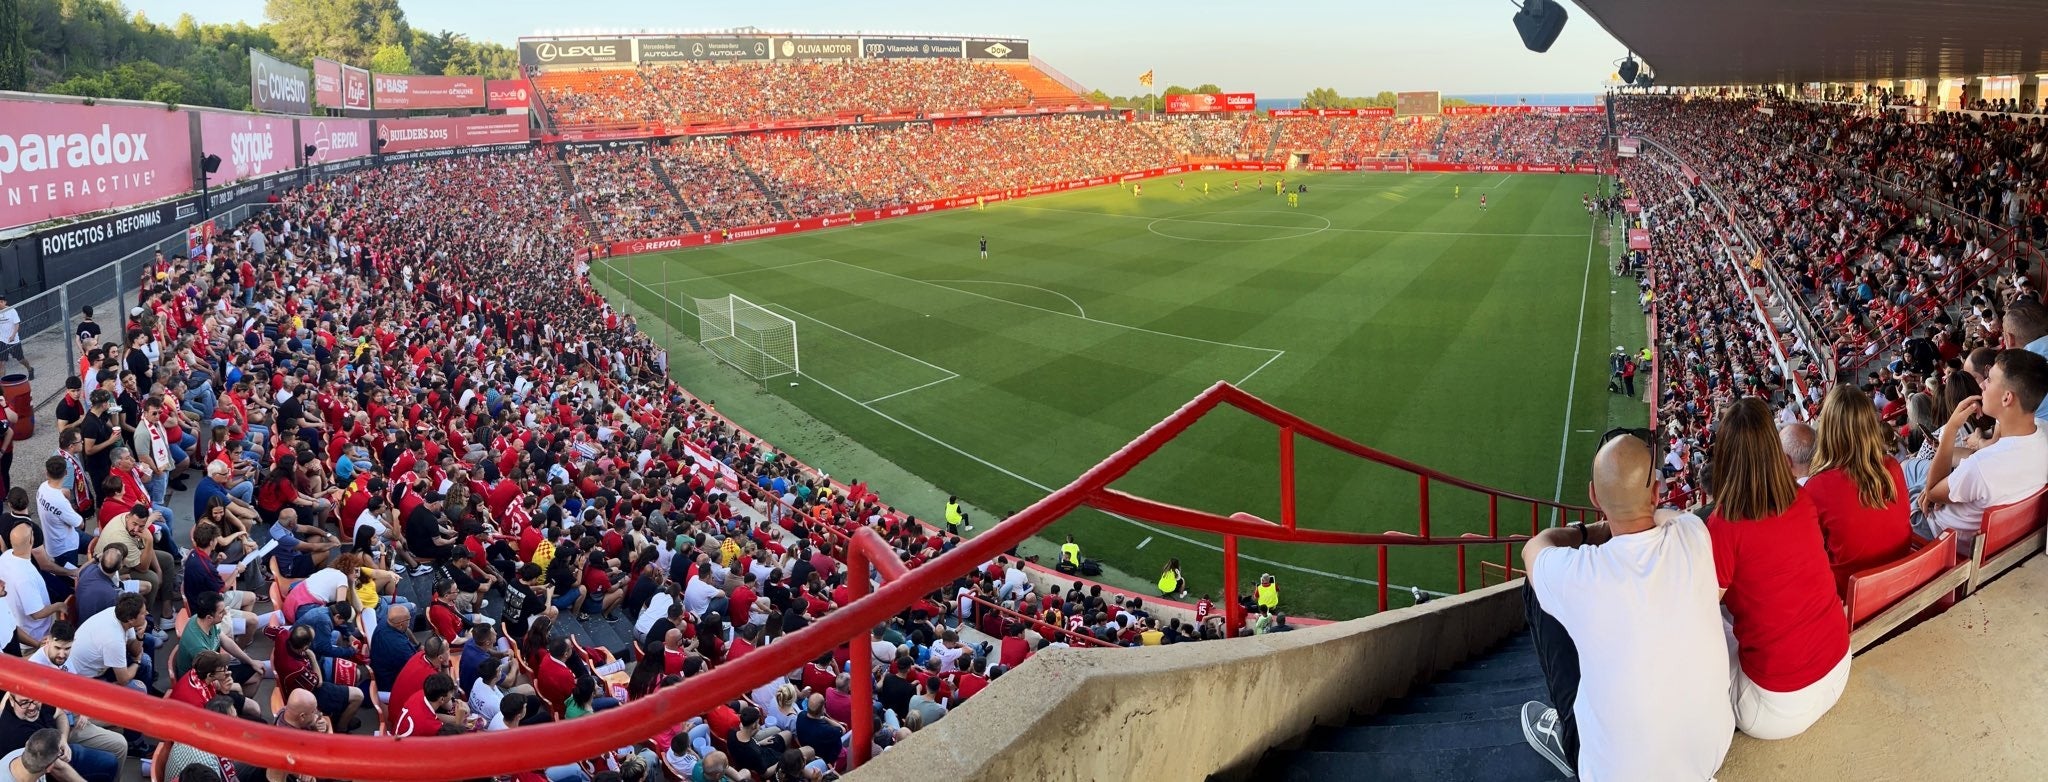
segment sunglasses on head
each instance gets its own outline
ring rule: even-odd
[[[1596,451],[1610,441],[1619,437],[1630,436],[1640,440],[1648,447],[1654,460],[1658,450],[1658,445],[1655,432],[1647,428],[1631,428],[1623,427],[1611,429],[1602,434],[1596,447]],[[1646,485],[1654,485],[1657,471],[1653,468],[1646,477]]]

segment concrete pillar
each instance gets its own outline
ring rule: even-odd
[[[2040,76],[2036,75],[2028,75],[2021,78],[2018,94],[2018,100],[2023,107],[2034,107],[2038,105],[2039,96]]]

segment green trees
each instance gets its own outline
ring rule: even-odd
[[[503,45],[474,42],[454,31],[431,33],[411,28],[396,0],[267,0],[265,24],[201,24],[187,14],[166,25],[129,12],[116,0],[0,0],[0,88],[242,109],[250,108],[248,48],[255,47],[304,66],[316,55],[386,72],[510,77],[517,72],[516,53]]]

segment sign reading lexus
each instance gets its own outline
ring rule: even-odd
[[[1025,61],[1030,59],[1027,41],[1015,40],[1002,41],[998,40],[981,40],[969,39],[966,43],[966,55],[969,59],[980,60]]]
[[[696,61],[731,61],[768,60],[771,55],[770,39],[763,37],[666,37],[639,39],[637,43],[639,62]]]
[[[852,59],[860,57],[859,40],[851,38],[781,38],[774,41],[774,55],[776,59],[790,60],[823,59]]]
[[[633,59],[631,41],[621,38],[575,38],[577,39],[524,40],[520,41],[520,59],[523,64],[544,66],[628,63]]]
[[[304,115],[311,112],[311,79],[307,70],[285,62],[252,48],[249,53],[253,105],[258,111]]]
[[[864,39],[862,41],[862,56],[869,58],[894,59],[929,58],[960,58],[964,56],[964,41],[957,39]]]

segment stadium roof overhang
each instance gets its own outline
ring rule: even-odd
[[[2041,73],[2047,69],[2042,56],[2048,45],[2048,0],[1721,0],[1575,0],[1584,11],[1653,68],[1658,86],[1691,86],[1828,82],[1839,83]]]

